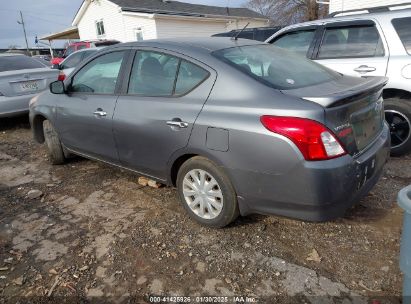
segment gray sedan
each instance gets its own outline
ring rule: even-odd
[[[304,58],[264,43],[226,38],[203,38],[197,39],[161,40],[122,44],[107,48],[84,61],[64,82],[58,81],[51,84],[50,90],[33,99],[30,108],[30,120],[36,141],[47,144],[53,164],[63,164],[72,153],[130,170],[171,186],[176,186],[183,206],[191,217],[202,224],[213,227],[223,227],[240,215],[255,213],[274,214],[311,221],[329,220],[343,215],[346,210],[368,193],[378,180],[388,158],[390,142],[389,131],[384,119],[381,93],[387,78],[360,78],[343,76]]]
[[[57,79],[58,71],[50,69],[50,67],[36,59],[20,54],[14,54],[0,54],[0,117],[8,117],[28,113],[30,99],[42,91],[48,88],[49,84]]]

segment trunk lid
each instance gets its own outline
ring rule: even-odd
[[[48,68],[40,68],[36,69],[31,69],[0,72],[0,91],[3,95],[7,97],[25,95],[31,94],[45,90],[48,86],[50,82],[58,80],[57,79],[59,71]]]
[[[283,91],[283,93],[314,102],[324,107],[325,117],[325,124],[336,136],[350,155],[355,155],[366,149],[376,139],[383,129],[384,121],[384,111],[382,95],[382,91],[388,79],[384,77],[361,78],[344,76],[337,80],[324,83],[309,87]]]

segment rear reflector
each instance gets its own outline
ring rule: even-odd
[[[63,71],[60,71],[59,75],[58,76],[58,81],[64,81],[66,78],[66,76]]]
[[[312,120],[302,118],[290,117],[268,116],[262,116],[260,119],[262,124],[270,131],[284,136],[290,139],[299,149],[306,160],[312,161],[332,159],[346,154],[346,152],[339,142],[329,129],[320,123]]]

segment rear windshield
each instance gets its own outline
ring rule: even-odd
[[[411,17],[405,17],[407,18],[403,18],[393,19],[392,21],[393,25],[399,36],[407,52],[411,55]]]
[[[20,56],[0,56],[0,72],[15,70],[29,69],[42,68],[46,67],[45,65],[34,59],[23,55],[18,55]]]
[[[214,56],[263,83],[280,90],[295,89],[314,85],[334,80],[342,76],[341,75],[312,61],[288,51],[279,48],[271,45],[252,45],[219,50],[214,52]]]

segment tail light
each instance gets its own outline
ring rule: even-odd
[[[284,136],[288,138],[299,148],[305,159],[309,161],[326,160],[338,157],[346,154],[346,152],[337,139],[329,129],[320,123],[312,120],[302,118],[290,117],[266,116],[262,116],[260,119],[262,124],[270,131]]]
[[[59,75],[58,76],[58,81],[64,81],[66,78],[66,76],[63,71],[60,71]]]

